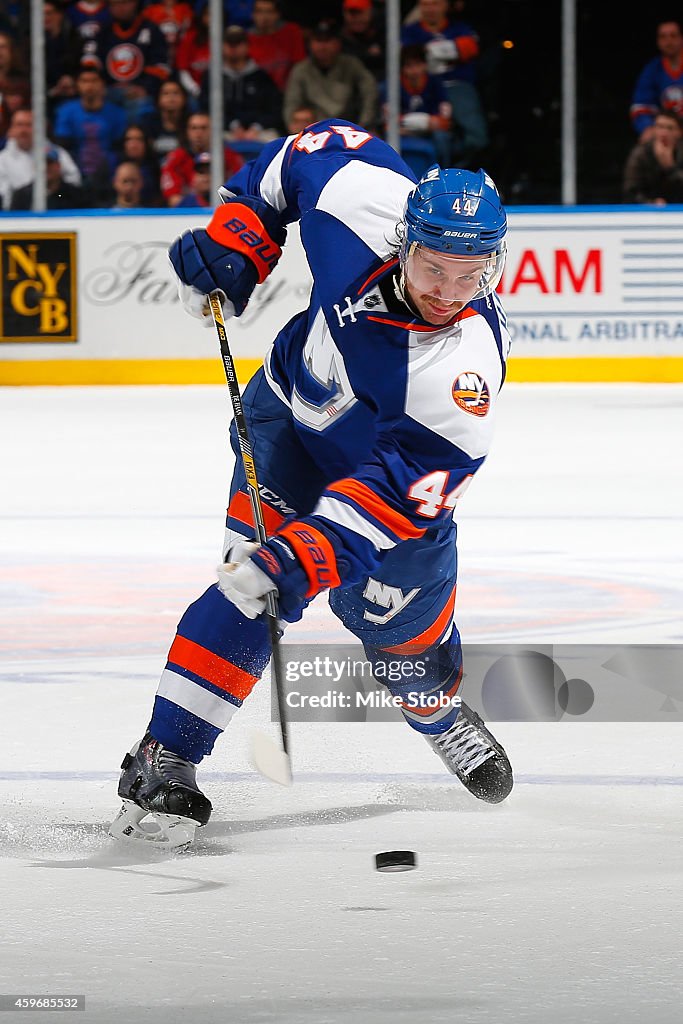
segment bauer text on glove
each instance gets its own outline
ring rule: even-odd
[[[223,594],[236,605],[246,617],[255,618],[265,610],[267,594],[276,589],[278,593],[279,611],[283,619],[298,617],[302,605],[323,590],[340,585],[334,548],[326,535],[308,523],[296,520],[287,523],[264,545],[257,548],[251,555],[243,550],[243,560],[239,564],[229,563],[219,568],[219,587]]]
[[[180,282],[192,289],[191,293],[181,292],[180,296],[187,311],[196,316],[196,299],[193,307],[188,295],[194,298],[195,293],[206,295],[216,290],[222,291],[238,317],[243,312],[257,283],[263,282],[279,260],[286,235],[276,212],[262,200],[250,197],[232,198],[216,209],[206,229],[188,230],[176,239],[169,248],[169,257],[174,271]]]

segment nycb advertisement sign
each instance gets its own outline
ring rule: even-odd
[[[22,234],[0,235],[0,264],[2,275],[2,301],[0,305],[0,342],[75,342],[77,338],[77,294],[76,233]]]

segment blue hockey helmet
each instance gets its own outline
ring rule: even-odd
[[[425,174],[408,196],[404,218],[404,229],[400,257],[404,269],[411,254],[421,248],[447,256],[463,259],[487,261],[475,298],[483,297],[495,289],[502,275],[506,252],[507,219],[499,194],[493,181],[484,170],[474,172],[456,168],[443,169],[434,164]]]

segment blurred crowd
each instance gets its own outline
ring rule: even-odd
[[[44,16],[47,111],[46,183],[48,208],[211,207],[209,11],[205,0],[44,0]],[[224,0],[222,59],[224,174],[226,178],[275,137],[304,131],[321,118],[349,119],[382,136],[386,131],[385,9],[383,0],[340,0],[313,4],[270,0]],[[470,22],[465,0],[421,0],[401,6],[400,125],[402,154],[418,176],[434,162],[471,168],[490,165],[492,114],[482,84],[481,27]],[[666,20],[656,25],[656,55],[635,79],[631,115],[635,148],[624,156],[622,201],[662,204],[683,201],[683,34],[680,23]],[[30,4],[0,0],[0,201],[4,210],[31,209],[34,179],[30,68]]]

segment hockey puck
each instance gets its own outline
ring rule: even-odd
[[[416,854],[412,851],[388,851],[375,854],[375,862],[376,870],[384,872],[399,872],[412,870],[416,868],[417,864]]]

